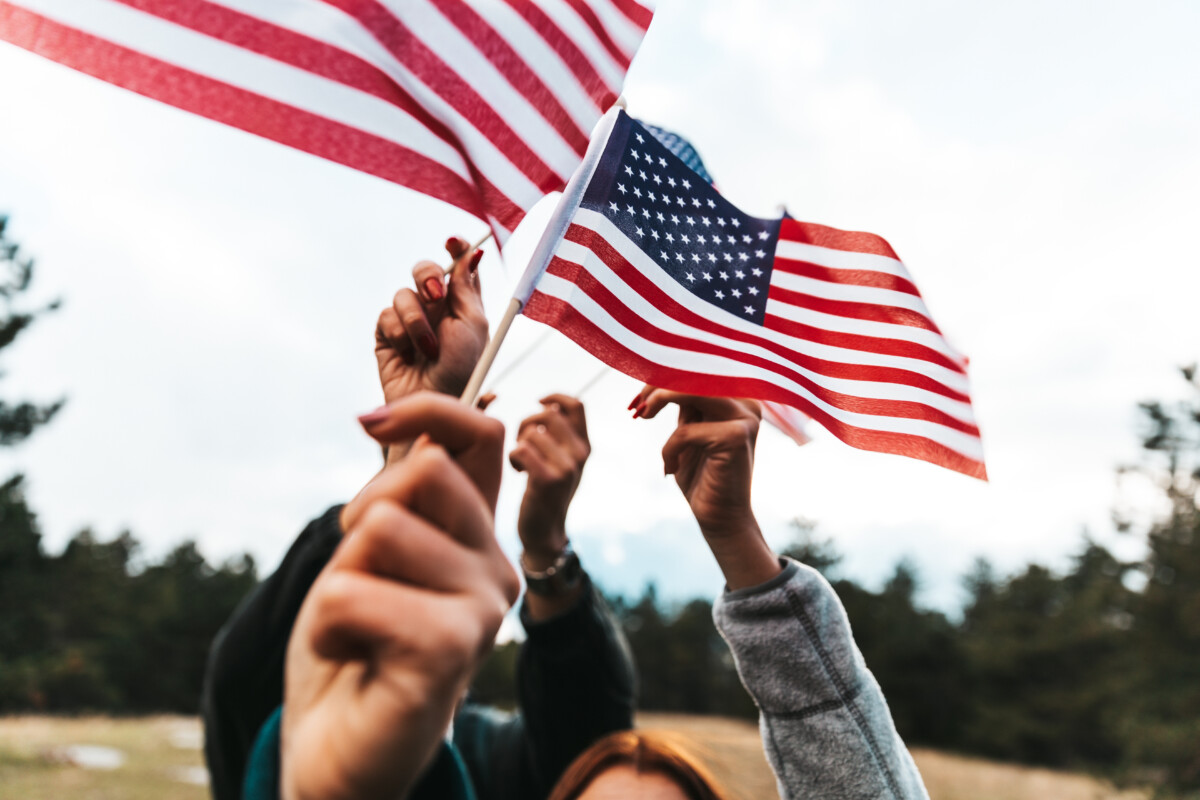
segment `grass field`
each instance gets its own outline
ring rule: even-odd
[[[202,800],[209,796],[203,780],[200,728],[196,719],[183,717],[154,717],[133,719],[21,717],[0,717],[0,800],[48,800],[67,797],[76,800]],[[1144,800],[1148,795],[1136,792],[1120,792],[1086,776],[1000,764],[920,749],[913,752],[933,800]],[[696,752],[741,800],[770,800],[777,797],[774,781],[763,755],[756,726],[744,721],[680,715],[642,714],[638,726],[672,731],[684,735]],[[109,769],[86,769],[69,762],[88,755],[67,749],[79,745],[113,748],[125,755],[123,765]]]

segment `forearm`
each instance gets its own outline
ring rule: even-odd
[[[289,550],[278,569],[245,599],[214,640],[206,671],[202,705],[205,733],[205,753],[212,780],[212,791],[217,800],[231,800],[240,796],[243,776],[249,753],[260,728],[282,701],[285,651],[295,618],[311,584],[327,562],[341,537],[336,507],[309,523]]]
[[[529,632],[518,662],[518,694],[537,784],[547,791],[576,756],[605,734],[632,727],[635,693],[634,669],[627,642],[597,591],[585,577],[577,605],[564,614],[541,623],[530,618],[528,600],[522,610],[522,620]]]
[[[779,574],[781,567],[778,558],[766,542],[756,521],[752,514],[746,513],[739,520],[701,526],[702,533],[726,580],[726,589],[733,591],[760,585]]]
[[[714,606],[714,621],[732,650],[742,681],[760,709],[765,748],[784,800],[806,797],[819,797],[837,800],[891,798],[902,800],[927,798],[921,778],[893,724],[885,699],[856,646],[842,606],[831,586],[814,570],[789,561],[783,571],[765,584],[725,593]]]

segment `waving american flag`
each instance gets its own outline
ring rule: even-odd
[[[545,269],[524,297],[523,314],[559,329],[608,364],[642,381],[688,393],[758,398],[798,407],[850,446],[919,458],[979,478],[986,478],[980,435],[971,406],[964,358],[945,341],[907,271],[883,238],[793,220],[755,218],[738,210],[640,123],[619,111],[596,159],[586,184]]]
[[[618,95],[626,72],[653,15],[638,0],[0,0],[0,38],[90,75],[163,102],[434,196],[488,221],[501,244],[533,204],[566,183],[584,155],[593,126]]]

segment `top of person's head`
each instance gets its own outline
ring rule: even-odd
[[[548,800],[588,800],[612,797],[649,797],[676,800],[728,800],[728,795],[722,790],[714,777],[675,735],[655,732],[627,730],[611,734],[596,742],[569,766],[557,784]]]

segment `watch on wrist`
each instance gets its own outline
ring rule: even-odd
[[[533,594],[541,596],[553,596],[560,595],[577,587],[582,579],[582,569],[579,558],[569,543],[552,565],[543,571],[533,571],[527,565],[524,552],[521,554],[520,561],[528,591]]]

